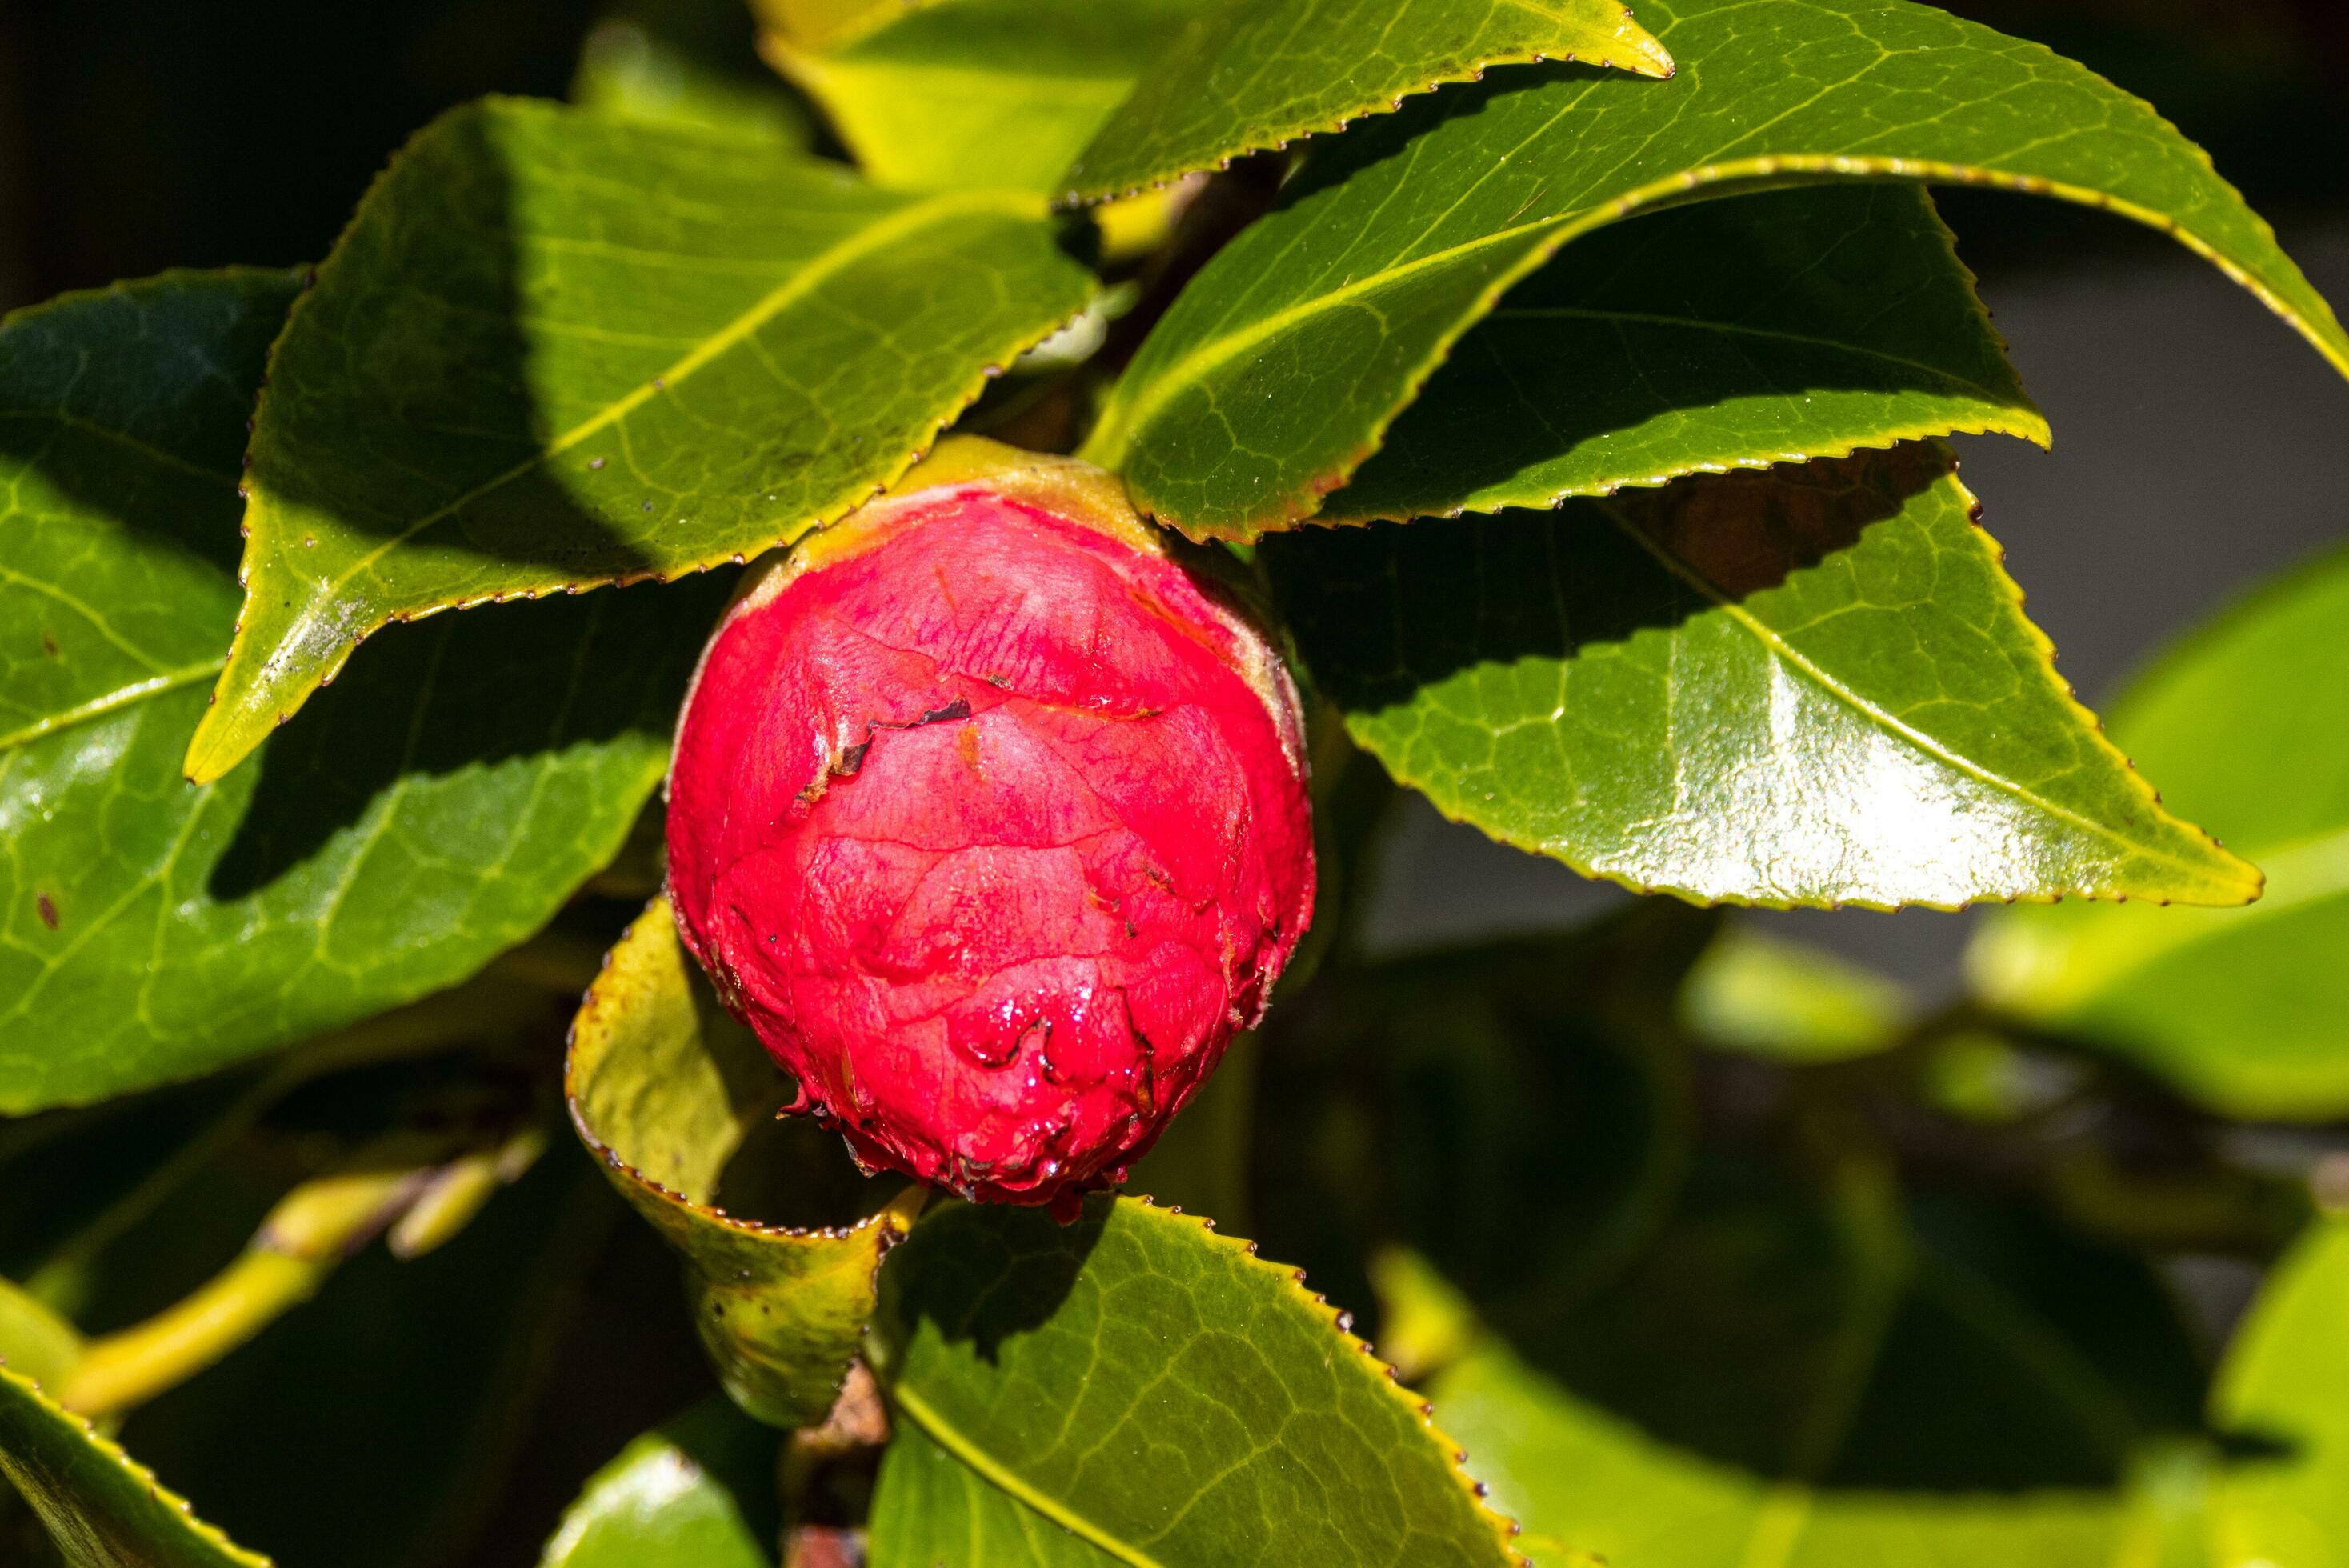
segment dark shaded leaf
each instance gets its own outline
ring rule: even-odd
[[[210,1071],[450,985],[541,926],[617,847],[661,775],[677,700],[727,583],[500,610],[389,634],[330,696],[269,743],[258,765],[211,788],[189,789],[179,768],[234,616],[234,493],[246,407],[292,284],[279,274],[175,274],[33,308],[0,326],[0,435],[10,484],[0,534],[0,823],[11,851],[0,882],[0,1113],[84,1101]]]
[[[2005,433],[2046,444],[2046,422],[2023,393],[1925,191],[1889,183],[1804,188],[1671,208],[1587,236],[1510,292],[1459,344],[1351,481],[1322,504],[1318,520],[1339,522],[1557,505],[1566,498],[1660,484],[1693,472],[1763,467],[1957,431]]]
[[[418,135],[372,189],[274,350],[250,455],[244,604],[226,668],[187,756],[191,779],[219,779],[339,667],[357,640],[390,622],[505,598],[685,573],[752,554],[836,517],[900,474],[998,369],[1084,304],[1091,275],[1061,253],[1036,199],[994,191],[913,200],[866,188],[845,170],[763,141],[726,139],[537,102],[492,99],[451,112]]]
[[[1855,1172],[1816,1196],[1753,1168],[1707,1162],[1661,1238],[1613,1286],[1562,1316],[1492,1335],[1430,1387],[1440,1416],[1469,1449],[1471,1467],[1537,1536],[1588,1551],[1609,1562],[1730,1568],[1763,1558],[1795,1568],[1919,1562],[1994,1562],[2020,1568],[2097,1568],[2115,1561],[2137,1528],[2126,1483],[2140,1429],[2090,1354],[1989,1278],[1938,1253],[1908,1233],[1879,1183]],[[2141,1267],[2108,1281],[2103,1265],[2044,1282],[2096,1304],[2087,1313],[2124,1326],[2148,1313],[2170,1325],[2159,1353],[2194,1378],[2193,1357],[2156,1281]]]

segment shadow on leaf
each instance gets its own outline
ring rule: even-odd
[[[632,732],[665,743],[698,648],[732,585],[735,573],[723,571],[656,591],[616,591],[480,608],[387,630],[357,651],[342,679],[307,704],[260,754],[251,803],[208,882],[210,896],[223,901],[251,895],[318,854],[336,835],[378,824],[396,796],[426,780],[525,763],[569,749],[604,745]]]
[[[1642,631],[1671,631],[1691,619],[1768,589],[1857,542],[1868,525],[1897,516],[1909,500],[1947,474],[1949,459],[1938,448],[1909,447],[1752,473],[1697,477],[1661,490],[1572,502],[1554,512],[1506,512],[1492,517],[1341,528],[1303,528],[1267,538],[1260,546],[1309,666],[1342,707],[1371,711],[1411,701],[1423,689],[1474,666],[1568,659],[1595,645],[1625,642]]]

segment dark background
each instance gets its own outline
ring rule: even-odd
[[[2291,333],[2211,269],[2112,218],[2015,198],[1952,191],[1944,203],[2029,387],[2055,423],[2053,455],[1992,439],[1966,443],[1967,475],[2071,678],[2094,703],[2168,635],[2265,575],[2340,541],[2349,529],[2349,388]],[[437,111],[486,91],[562,95],[600,0],[381,0],[364,5],[303,0],[0,0],[0,308],[172,266],[295,263],[322,256],[387,154]],[[2329,0],[1975,0],[1962,9],[2083,59],[2161,106],[2271,217],[2322,290],[2349,302],[2349,5]],[[528,1562],[582,1474],[709,1386],[669,1262],[645,1226],[616,1227],[584,1296],[590,1308],[561,1332],[553,1396],[532,1419],[476,1562]],[[1398,950],[1560,922],[1623,896],[1438,820],[1422,807],[1396,832],[1373,940]],[[1838,947],[1939,993],[1953,986],[1966,916],[1799,913],[1767,917],[1789,934]],[[727,0],[633,0],[640,16],[710,26],[747,62],[748,26]]]

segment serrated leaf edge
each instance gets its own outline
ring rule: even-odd
[[[32,1379],[0,1363],[0,1378],[24,1391],[44,1410],[76,1428],[92,1447],[144,1488],[150,1497],[177,1515],[194,1534],[231,1561],[255,1568],[274,1568],[273,1560],[238,1546],[226,1534],[197,1515],[191,1502],[163,1484],[153,1473],[114,1440],[99,1433],[89,1420],[57,1403]]]
[[[2026,595],[2003,567],[2004,547],[1981,525],[1982,504],[1957,477],[1957,459],[1943,446],[1947,481],[1956,489],[1967,507],[1971,531],[2002,583],[2002,594],[2024,624],[2033,655],[2033,668],[2054,688],[2062,703],[2083,726],[2094,751],[2119,766],[2128,789],[2149,812],[2208,843],[2222,865],[2240,867],[2243,896],[2230,902],[2142,897],[2082,889],[1975,897],[1955,902],[1852,898],[1812,901],[1762,898],[1708,892],[1668,881],[1651,881],[1601,868],[1534,839],[1506,834],[1445,805],[1427,790],[1427,777],[1401,768],[1376,748],[1365,728],[1367,718],[1349,715],[1344,722],[1356,743],[1373,755],[1398,782],[1422,794],[1445,820],[1474,828],[1496,842],[1560,861],[1588,879],[1608,882],[1637,893],[1666,893],[1702,907],[1856,909],[1885,913],[1910,908],[1952,913],[1986,903],[2054,904],[2070,898],[2094,903],[2230,907],[2251,903],[2264,889],[2264,873],[2230,851],[2209,831],[2168,812],[2156,791],[2106,732],[2102,722],[2056,671],[2053,640],[2023,612]],[[2048,801],[1949,752],[1945,747],[1844,692],[1839,684],[1822,681],[1826,690],[1915,747],[2039,808],[2119,842],[2115,830]],[[1611,515],[1609,520],[1671,573],[1754,630],[1737,604],[1651,540],[1636,525]],[[1764,628],[1757,630],[1775,656],[1809,667]],[[2127,845],[2133,851],[2187,869],[2175,856]]]
[[[1361,119],[1401,109],[1407,99],[1435,92],[1446,85],[1482,80],[1489,68],[1547,63],[1586,65],[1600,70],[1619,69],[1650,79],[1668,79],[1677,73],[1677,64],[1661,42],[1638,24],[1630,6],[1622,6],[1619,39],[1633,58],[1621,61],[1604,56],[1589,60],[1573,51],[1511,49],[1475,57],[1475,63],[1442,69],[1395,91],[1383,108],[1374,100],[1353,113],[1309,125],[1284,135],[1257,124],[1226,139],[1227,149],[1205,163],[1159,163],[1150,172],[1116,185],[1084,184],[1078,179],[1099,135],[1098,131],[1063,175],[1063,187],[1052,202],[1063,211],[1123,200],[1167,186],[1206,169],[1227,170],[1236,160],[1257,152],[1284,150],[1299,140],[1341,132]],[[1195,22],[1181,47],[1190,53],[1217,17],[1210,14]]]
[[[811,1243],[844,1241],[878,1230],[888,1233],[881,1237],[881,1251],[907,1233],[927,1194],[915,1184],[874,1214],[845,1227],[812,1227],[780,1225],[743,1218],[688,1198],[637,1170],[606,1143],[591,1125],[581,1103],[576,1044],[591,1018],[600,1020],[619,1005],[602,985],[620,952],[639,927],[651,921],[675,921],[666,892],[655,896],[601,959],[597,977],[585,992],[565,1035],[564,1092],[566,1111],[583,1144],[610,1173],[636,1190],[657,1199],[664,1205],[746,1237]]]
[[[1139,493],[1133,498],[1138,510],[1193,538],[1247,541],[1307,519],[1376,451],[1396,416],[1413,402],[1457,343],[1507,292],[1577,237],[1665,201],[1728,198],[1790,176],[1886,179],[1997,189],[2059,200],[2115,213],[2169,235],[2248,292],[2295,330],[2345,377],[2349,377],[2349,336],[2320,296],[2321,319],[2311,320],[2272,289],[2169,216],[2087,187],[1947,161],[1835,154],[1786,154],[1703,165],[1641,185],[1582,213],[1499,230],[1366,276],[1251,323],[1246,329],[1206,343],[1158,377],[1130,411],[1120,407],[1115,388],[1080,455],[1105,469],[1122,469],[1144,421],[1197,383],[1195,379],[1270,337],[1291,322],[1371,294],[1389,284],[1484,251],[1522,242],[1526,252],[1500,272],[1407,377],[1405,389],[1381,418],[1370,440],[1299,488],[1268,494],[1275,511],[1242,527],[1191,526],[1163,514]],[[2251,211],[2255,231],[2273,243],[2273,229]],[[2207,151],[2180,137],[2218,180]]]
[[[537,469],[548,459],[620,419],[750,335],[759,325],[854,262],[938,216],[993,210],[1013,216],[1047,216],[1041,199],[1014,191],[981,189],[929,193],[914,198],[788,278],[669,367],[612,401],[597,414],[544,442],[538,452],[382,540],[328,585],[330,593],[397,547],[481,496]],[[994,358],[973,373],[924,436],[864,491],[801,519],[754,549],[715,553],[657,571],[553,577],[529,587],[471,595],[367,619],[364,625],[317,626],[319,614],[335,601],[316,596],[293,630],[320,629],[331,636],[330,654],[310,678],[292,685],[293,705],[275,712],[274,723],[282,726],[316,689],[333,682],[360,642],[396,621],[409,622],[441,613],[605,587],[662,583],[749,559],[836,521],[895,483],[978,397],[1004,366],[1078,318],[1090,302],[1083,302],[1042,330],[1009,337]],[[259,713],[221,704],[248,650],[246,626],[258,527],[266,535],[274,516],[260,505],[265,494],[250,483],[239,487],[247,506],[242,530],[249,543],[237,575],[245,593],[222,675],[186,754],[183,771],[192,784],[212,783],[252,754],[267,733],[249,734]],[[253,421],[258,431],[278,353],[322,275],[334,271],[344,252],[340,236],[326,262],[306,271],[305,284],[272,347]],[[418,131],[378,173],[344,231],[347,233],[375,192],[446,116]],[[451,113],[476,112],[481,106],[526,107],[531,112],[569,113],[567,106],[493,94]],[[301,643],[290,634],[259,661],[263,678]],[[273,688],[257,677],[247,697]]]
[[[1465,1452],[1433,1424],[1433,1405],[1402,1387],[1392,1367],[1379,1358],[1371,1344],[1350,1333],[1350,1316],[1305,1287],[1305,1271],[1277,1264],[1258,1255],[1257,1243],[1221,1234],[1211,1218],[1185,1214],[1179,1206],[1160,1207],[1147,1196],[1119,1197],[1117,1201],[1162,1222],[1195,1228],[1215,1246],[1241,1259],[1243,1268],[1277,1277],[1281,1293],[1310,1316],[1319,1317],[1347,1347],[1377,1371],[1373,1381],[1400,1404],[1444,1456],[1447,1472],[1487,1527],[1511,1568],[1534,1568],[1516,1544],[1521,1527],[1489,1505],[1486,1488],[1464,1472]],[[1040,1493],[968,1441],[924,1401],[885,1376],[884,1384],[891,1402],[917,1423],[927,1436],[991,1485],[1133,1568],[1167,1568],[1164,1563],[1107,1533],[1068,1505]]]
[[[0,334],[55,313],[109,299],[136,300],[146,294],[194,283],[290,282],[299,284],[307,269],[239,265],[212,268],[171,268],[147,276],[70,291],[0,314]],[[213,659],[171,670],[130,684],[0,736],[0,753],[11,750],[188,685],[216,677],[227,661],[225,654]],[[203,469],[144,442],[124,431],[83,421],[67,421],[117,441],[174,470],[233,486],[238,482],[235,472]]]
[[[1872,438],[1825,443],[1722,463],[1694,463],[1660,470],[1605,486],[1568,486],[1538,498],[1467,502],[1435,514],[1375,510],[1331,515],[1326,510],[1305,521],[1316,525],[1346,526],[1379,521],[1409,521],[1432,515],[1453,520],[1469,513],[1491,515],[1508,510],[1556,510],[1570,500],[1598,498],[1636,489],[1656,489],[1694,475],[1763,470],[1787,463],[1850,457],[1863,450],[1889,450],[1904,444],[1954,435],[2006,435],[2046,449],[2053,446],[2053,427],[2017,378],[2011,391],[1978,386],[1917,362],[1899,358],[1898,363],[1926,371],[1989,404],[2002,404],[2017,418],[2004,419],[1908,421],[1882,425]],[[1990,335],[2003,359],[2012,349],[1979,292],[1980,278],[1959,253],[1956,236],[1930,198],[1924,203],[1944,254],[1962,283],[1972,321]],[[1593,310],[1589,315],[1601,317],[1621,314]],[[1341,502],[1346,492],[1340,488],[1333,498]],[[1689,322],[1690,326],[1711,326],[1717,324]]]

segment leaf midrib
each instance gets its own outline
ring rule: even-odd
[[[1138,432],[1194,382],[1289,326],[1413,275],[1536,233],[1545,241],[1488,286],[1485,298],[1495,300],[1562,246],[1590,230],[1625,218],[1655,201],[1686,196],[1698,187],[1791,175],[1825,179],[1878,175],[1962,184],[2002,186],[2100,209],[2165,232],[2209,262],[2292,325],[2330,362],[2349,376],[2349,342],[2335,320],[2332,335],[2270,285],[2174,217],[2092,188],[1980,165],[1866,154],[1788,153],[1698,165],[1557,216],[1500,229],[1377,271],[1260,317],[1247,327],[1201,344],[1154,380],[1127,411],[1110,407],[1081,455],[1112,469],[1123,465]],[[1433,346],[1422,367],[1437,365],[1482,315],[1473,309]]]
[[[300,622],[309,620],[319,603],[330,602],[361,573],[423,531],[454,515],[480,499],[526,476],[681,384],[860,259],[933,222],[963,214],[993,211],[1014,216],[1040,216],[1041,200],[1015,191],[987,190],[943,193],[911,204],[862,228],[797,269],[781,283],[665,369],[547,442],[525,459],[389,534],[315,588]],[[256,484],[252,502],[254,528],[266,527],[271,492]]]
[[[963,1435],[916,1393],[900,1384],[890,1388],[891,1399],[904,1414],[911,1416],[926,1434],[974,1473],[1012,1499],[1133,1568],[1168,1568],[1161,1561],[1118,1539],[1065,1504],[1030,1486],[1017,1472],[999,1463],[982,1447]]]
[[[1611,324],[1627,324],[1712,333],[1806,346],[1901,367],[1992,403],[2013,407],[2015,397],[1939,366],[1870,346],[1788,330],[1660,313],[1571,306],[1502,307],[1491,311],[1483,320],[1493,322],[1528,320],[1580,320]]]
[[[2212,869],[2127,837],[2114,828],[2052,800],[2017,780],[2008,779],[1967,758],[1868,700],[1796,649],[1738,602],[1733,601],[1620,512],[1619,505],[1601,500],[1596,502],[1616,527],[1666,570],[1739,624],[1771,655],[1863,719],[1951,769],[2125,850],[2209,882],[2218,880]]]
[[[142,681],[133,682],[70,708],[0,736],[0,752],[6,752],[180,687],[216,678],[227,662],[223,656],[160,673]]]

